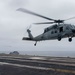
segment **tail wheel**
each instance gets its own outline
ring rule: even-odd
[[[61,41],[61,37],[58,37],[58,41]]]
[[[37,43],[37,40],[34,45],[35,47]]]

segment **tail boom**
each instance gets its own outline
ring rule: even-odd
[[[23,40],[32,41],[35,41],[32,39],[27,37],[23,37],[22,41]]]

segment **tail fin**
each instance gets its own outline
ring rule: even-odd
[[[28,28],[27,30],[29,38],[33,39],[33,37],[30,30]]]
[[[33,37],[30,30],[28,29],[27,28],[28,36],[30,37],[23,37],[22,41],[23,40],[33,41]]]

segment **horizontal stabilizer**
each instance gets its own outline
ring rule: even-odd
[[[32,41],[32,39],[27,37],[23,37],[22,41],[23,40],[27,40]]]

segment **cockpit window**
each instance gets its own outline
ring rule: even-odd
[[[69,27],[67,25],[66,30],[69,30]]]
[[[71,28],[75,28],[75,26],[73,25],[71,25]]]

